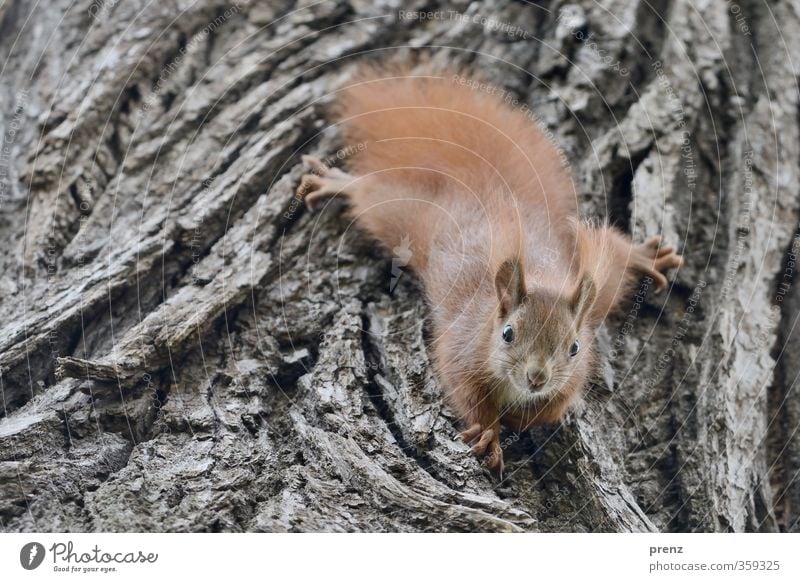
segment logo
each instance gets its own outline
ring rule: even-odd
[[[20,562],[23,568],[27,570],[33,570],[40,566],[45,557],[45,549],[43,545],[37,542],[30,542],[23,546],[20,552]]]

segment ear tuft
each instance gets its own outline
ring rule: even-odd
[[[579,285],[574,294],[571,302],[573,310],[579,322],[582,322],[591,309],[597,297],[597,287],[591,276],[587,274],[583,276]]]
[[[497,270],[495,277],[495,285],[500,308],[500,318],[506,318],[510,312],[521,304],[526,293],[526,288],[524,278],[524,270],[518,256],[504,260]]]

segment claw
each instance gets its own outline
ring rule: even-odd
[[[501,480],[504,469],[504,463],[502,450],[498,442],[496,448],[493,447],[491,452],[487,455],[486,462],[487,467],[498,475]]]

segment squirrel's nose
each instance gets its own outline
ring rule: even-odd
[[[546,371],[534,368],[527,371],[527,376],[530,387],[534,390],[538,390],[548,382],[550,378]]]

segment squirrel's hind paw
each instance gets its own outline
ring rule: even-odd
[[[471,446],[472,453],[479,457],[484,457],[485,464],[491,471],[502,477],[504,466],[503,452],[499,439],[499,432],[493,428],[483,430],[479,424],[474,424],[465,431],[461,433],[461,438],[468,444],[478,439],[476,443]]]

